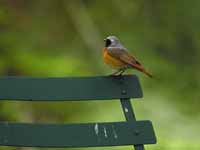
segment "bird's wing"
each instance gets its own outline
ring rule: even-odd
[[[128,53],[126,49],[122,48],[119,48],[111,47],[109,48],[108,49],[108,54],[115,58],[120,60],[128,65],[129,65],[135,68],[135,67],[139,66],[142,67],[142,64],[133,56]]]

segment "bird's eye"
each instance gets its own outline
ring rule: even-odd
[[[106,39],[105,47],[106,45],[106,47],[110,46],[111,42],[111,40],[110,39]]]

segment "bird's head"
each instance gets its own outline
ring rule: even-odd
[[[120,45],[120,43],[119,39],[115,36],[108,36],[105,40],[104,38],[105,43],[105,47],[113,46],[117,46],[119,43]]]

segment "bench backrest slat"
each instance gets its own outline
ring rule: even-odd
[[[124,98],[138,98],[142,97],[142,92],[137,76],[108,77],[107,77],[93,77],[87,78],[89,77],[82,78],[42,78],[12,77],[8,77],[0,78],[0,100],[37,100],[39,101],[52,100],[104,100]]]

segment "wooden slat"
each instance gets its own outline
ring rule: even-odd
[[[33,124],[11,123],[0,123],[0,145],[14,146],[49,147],[83,147],[106,146],[113,146],[126,145],[149,144],[154,144],[156,141],[153,129],[151,122],[147,121],[140,121],[134,122],[126,122],[104,123],[99,123],[77,124],[58,125],[52,124]]]
[[[3,100],[91,100],[89,99],[95,100],[99,100],[99,99],[103,100],[123,98],[138,98],[142,97],[142,91],[137,77],[133,75],[133,76],[112,77],[106,76],[108,77],[91,77],[69,78],[38,78],[16,77],[6,77],[0,78],[0,99]]]

